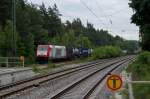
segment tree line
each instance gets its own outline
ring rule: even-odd
[[[143,81],[141,80],[148,81],[150,80],[150,51],[149,53],[150,49],[150,0],[130,0],[130,4],[129,2],[130,7],[134,10],[134,15],[133,13],[131,20],[132,18],[132,23],[137,24],[135,25],[139,26],[140,32],[141,42],[142,50],[144,50],[143,52],[139,54],[135,62],[130,66],[129,71],[129,72],[133,72],[132,73],[133,80],[136,80]],[[148,85],[138,85],[138,84],[133,86],[133,90],[135,94],[134,95],[135,99],[149,99],[150,97],[150,93],[149,95],[150,90],[150,86]]]
[[[139,26],[140,30],[141,44],[143,50],[145,50],[150,51],[150,46],[149,48],[150,44],[149,42],[150,40],[150,1],[148,0],[130,0],[130,3],[129,4],[132,9],[133,9],[134,13],[132,16],[131,21],[132,19],[132,23],[137,24],[135,25]]]
[[[80,18],[75,19],[72,21],[68,21],[68,19],[65,23],[61,21],[61,17],[62,15],[59,11],[56,4],[47,8],[44,4],[40,5],[40,6],[33,4],[30,3],[25,0],[16,0],[16,30],[15,35],[17,54],[16,56],[25,56],[29,60],[32,62],[35,60],[35,52],[37,45],[42,44],[51,44],[64,45],[74,47],[84,47],[93,48],[99,46],[101,46],[110,45],[119,47],[124,50],[133,51],[137,48],[138,44],[137,41],[128,41],[118,36],[114,37],[113,36],[109,34],[107,30],[99,29],[94,28],[93,24],[89,22],[88,21],[86,25],[84,25],[80,19]],[[0,0],[0,56],[15,56],[11,53],[13,53],[14,45],[12,37],[13,37],[12,30],[12,0]]]

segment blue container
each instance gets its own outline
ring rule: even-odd
[[[89,49],[87,48],[80,48],[79,51],[81,57],[88,57],[89,55]]]

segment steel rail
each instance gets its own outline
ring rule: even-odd
[[[124,60],[118,61],[108,65],[100,69],[99,69],[92,73],[83,78],[78,81],[77,81],[70,85],[65,88],[52,96],[50,96],[50,99],[57,99],[62,95],[74,87],[79,84],[83,81],[87,79],[93,75],[107,68],[111,67],[111,66],[120,62],[121,62],[120,64],[116,66],[113,70],[122,64],[126,62],[125,58]],[[106,73],[108,74],[111,72]],[[122,62],[122,61],[123,61],[124,62]]]
[[[89,99],[90,96],[98,86],[101,82],[102,84],[102,80],[103,82],[109,74],[110,74],[115,70],[121,66],[122,64],[121,64],[117,66],[112,69],[103,76],[91,89],[81,98],[84,99]],[[127,62],[130,60],[132,61],[132,59],[129,59],[127,61],[123,62],[123,64]]]
[[[94,62],[82,65],[75,67],[64,70],[58,71],[59,72],[49,73],[45,75],[40,75],[30,78],[24,80],[18,81],[17,82],[6,85],[0,87],[0,91],[6,89],[10,87],[12,87],[16,85],[17,85],[31,81],[42,78],[47,76],[54,75],[58,73],[59,73],[71,70],[75,69],[86,66],[92,64],[94,64],[92,63]]]
[[[53,79],[64,76],[65,75],[75,72],[79,70],[80,70],[91,67],[96,65],[101,64],[105,62],[108,62],[108,60],[104,60],[106,61],[102,61],[98,62],[98,61],[90,63],[83,65],[81,65],[77,67],[72,68],[65,70],[64,70],[57,72],[49,74],[43,76],[39,76],[31,79],[19,82],[5,86],[0,88],[0,98],[7,97],[5,96],[11,95],[20,91],[30,88],[34,86],[38,86],[38,85]],[[27,83],[31,81],[32,82],[35,80],[41,79],[45,77],[52,76],[56,74],[66,72],[64,71],[68,71],[67,73],[61,74],[57,76],[51,78],[38,82],[35,81],[35,83],[29,84],[25,86],[22,86],[22,88],[13,89],[13,87],[15,87],[19,85]],[[9,87],[10,89],[12,90],[8,91]],[[6,92],[2,90],[7,90]],[[73,70],[74,69],[76,70]],[[69,71],[70,70],[72,71]]]

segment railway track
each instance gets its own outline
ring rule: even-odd
[[[103,68],[99,69],[88,75],[87,75],[84,77],[75,82],[73,82],[73,83],[69,85],[65,88],[58,92],[57,92],[52,96],[48,96],[48,99],[88,99],[88,98],[94,90],[99,84],[100,83],[106,78],[108,74],[109,74],[116,69],[121,66],[125,63],[129,61],[129,59],[125,60],[124,60],[120,62],[119,60],[119,62],[115,62],[115,64],[112,64],[108,66],[106,66]],[[94,81],[94,84],[92,80],[93,80],[96,79],[96,81]],[[98,77],[98,75],[103,75],[100,77]],[[88,81],[88,85],[87,83]],[[84,86],[85,85],[87,86]],[[82,87],[83,86],[85,87]]]
[[[117,74],[118,71],[118,74],[123,70],[125,66],[126,66],[134,60],[135,59],[131,60],[133,59],[130,60],[130,59],[126,61],[117,65],[116,63],[116,66],[106,72],[106,74],[104,74],[102,78],[101,78],[90,88],[89,89],[83,96],[81,99],[102,99],[97,97],[98,95],[99,97],[99,93],[96,95],[92,95],[95,94],[96,94],[96,90],[98,89],[95,89],[99,86],[101,85],[99,84],[105,83],[104,80],[106,80],[107,76],[112,73],[113,75],[113,73]]]
[[[108,60],[104,60],[102,61],[97,61],[86,64],[77,66],[77,67],[70,68],[63,70],[52,73],[49,73],[45,75],[39,75],[32,78],[30,78],[23,80],[10,84],[4,85],[5,86],[0,86],[0,91],[6,89],[7,89],[16,85],[17,85],[28,82],[34,80],[39,79],[45,77],[54,75],[62,72],[69,71],[75,69],[80,69],[81,67],[81,69],[85,67],[85,69],[87,65],[88,66],[94,63],[101,63],[105,61],[106,61]]]
[[[92,63],[88,63],[90,64],[80,66],[66,70],[57,72],[52,74],[48,74],[43,76],[39,76],[31,79],[19,82],[9,85],[5,86],[0,88],[0,98],[4,98],[8,96],[12,95],[16,93],[32,87],[37,87],[42,84],[51,80],[59,78],[69,74],[74,73],[78,71],[80,71],[90,69],[96,66],[96,65],[100,65],[101,64],[110,62],[108,66],[103,66],[101,69],[97,70],[93,73],[88,75],[87,77],[80,81],[77,82],[80,82],[89,77],[95,74],[100,71],[104,70],[112,65],[117,64],[115,63],[121,62],[127,58],[122,58],[118,60],[115,59],[102,61],[101,62],[97,61]],[[63,93],[61,91],[58,95],[58,93],[53,95],[54,96],[49,99],[55,99],[61,94]],[[75,86],[74,83],[73,86]],[[109,61],[113,61],[111,62]],[[68,88],[67,89],[68,91]]]

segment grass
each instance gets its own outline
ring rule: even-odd
[[[56,65],[52,63],[47,63],[49,64],[45,65],[47,67],[43,68],[39,68],[41,67],[36,64],[34,64],[30,67],[32,67],[33,72],[37,73],[44,74],[48,73],[51,69],[56,68]]]
[[[48,69],[56,68],[57,66],[53,63],[49,62],[47,66]]]
[[[49,64],[43,65],[46,67],[41,69],[40,66],[41,65],[35,64],[29,66],[32,67],[33,72],[37,73],[44,74],[48,73],[51,69],[57,68],[63,65],[55,65],[54,63],[50,62],[47,63]],[[69,63],[63,64],[66,65],[75,64],[87,62],[92,61],[92,58],[90,57],[86,58],[82,58],[71,61],[67,62]]]
[[[135,62],[128,67],[127,70],[128,72],[132,72],[132,76],[133,80],[137,80],[142,81],[142,80],[146,81],[150,81],[150,52],[146,52],[148,51],[144,52],[143,52],[139,54]],[[150,85],[136,84],[135,85],[134,83],[133,88],[135,99],[150,99]]]
[[[33,66],[32,64],[32,71],[36,73],[38,73],[42,70],[39,68],[34,64]]]

